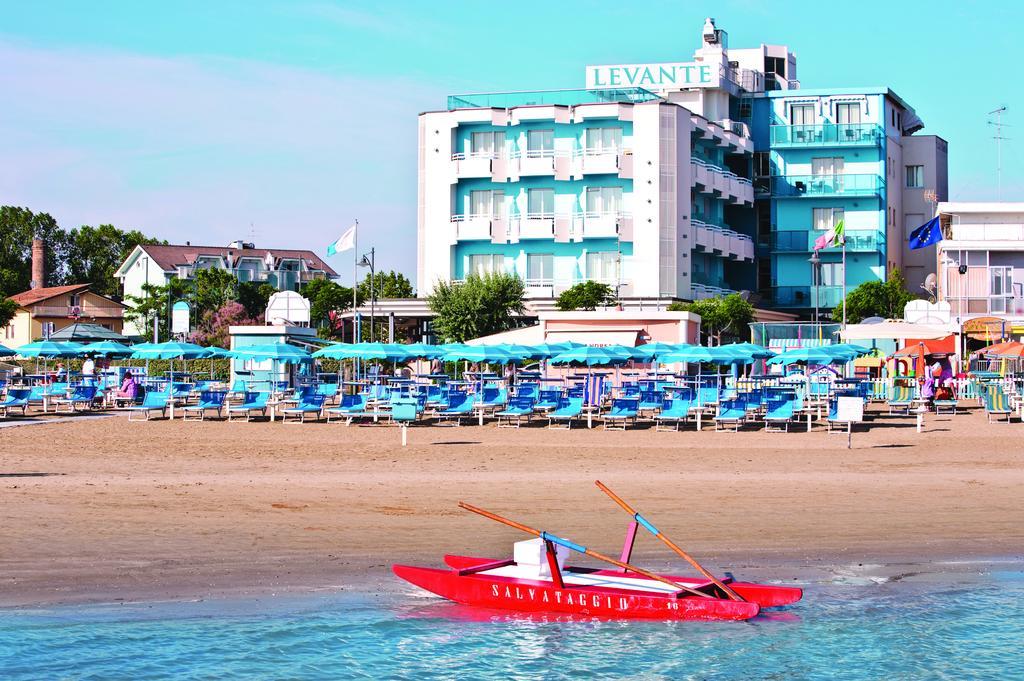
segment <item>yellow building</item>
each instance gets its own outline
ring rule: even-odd
[[[0,343],[14,349],[38,339],[48,338],[51,334],[76,322],[90,322],[119,333],[123,331],[124,304],[90,291],[87,283],[67,286],[35,288],[10,297],[20,306],[14,317],[5,328]]]

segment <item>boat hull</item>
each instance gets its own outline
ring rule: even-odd
[[[790,605],[802,599],[802,588],[744,582],[729,582],[729,586],[747,601],[755,603],[763,608]],[[449,554],[444,557],[445,564],[457,571],[495,562],[494,559]],[[622,571],[610,570],[596,570],[585,568],[577,568],[566,566],[565,571],[592,575],[607,576],[622,575]],[[691,587],[700,587],[707,584],[707,580],[696,579],[692,577],[664,575],[669,579],[681,585]]]
[[[476,573],[460,575],[459,571],[409,566],[394,565],[392,569],[397,576],[419,587],[455,602],[472,606],[532,613],[553,613],[587,617],[663,620],[745,620],[756,616],[760,610],[758,603],[692,596],[677,597],[671,594],[606,587],[568,585],[559,589],[553,582]]]

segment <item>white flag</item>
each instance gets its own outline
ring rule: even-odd
[[[327,255],[332,256],[338,253],[346,251],[355,247],[357,225],[353,224],[350,228],[343,233],[338,239],[327,247]]]

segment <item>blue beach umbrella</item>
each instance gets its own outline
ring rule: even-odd
[[[193,343],[171,341],[153,344],[141,344],[133,347],[132,357],[136,359],[195,359],[202,358],[208,349]]]
[[[132,356],[134,349],[115,341],[103,341],[84,345],[78,352],[79,355],[93,355],[108,358],[126,358]]]
[[[680,350],[684,344],[675,344],[659,342],[652,342],[634,347],[634,354],[639,359],[641,358],[651,362],[662,355]]]
[[[231,357],[231,351],[215,346],[209,346],[205,348],[204,359],[225,359]]]
[[[754,359],[769,359],[777,354],[775,352],[763,346],[748,342],[744,342],[721,346],[721,347],[744,352]]]
[[[401,347],[407,354],[410,359],[432,359],[439,358],[445,353],[439,346],[426,343],[412,343],[401,345]]]
[[[67,358],[76,357],[83,346],[77,343],[43,340],[20,346],[17,350],[17,355],[28,358]]]
[[[522,356],[511,352],[500,346],[464,346],[447,348],[442,358],[446,361],[462,361],[504,364],[521,360]]]
[[[811,347],[809,348],[798,348],[785,351],[768,360],[768,364],[787,366],[793,364],[810,364],[827,365],[840,360],[837,356],[824,350],[820,347]]]
[[[610,347],[583,346],[565,352],[555,356],[550,360],[552,364],[563,364],[579,366],[612,366],[628,362],[632,358],[629,354],[620,352]]]
[[[308,359],[312,356],[307,350],[287,343],[278,342],[270,344],[241,346],[229,351],[225,351],[229,357],[246,360],[259,361],[269,360],[286,363],[297,363]]]
[[[390,344],[374,342],[368,343],[337,343],[318,350],[311,355],[315,358],[348,359],[354,358],[372,360],[399,361],[409,359],[410,355],[401,344]]]
[[[11,349],[4,346],[0,343],[0,356],[9,356],[18,355],[17,351]]]

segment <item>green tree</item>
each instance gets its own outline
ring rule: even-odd
[[[53,217],[46,213],[33,213],[30,209],[11,206],[0,206],[0,296],[9,296],[29,289],[31,281],[31,248],[33,237],[41,238],[46,246],[45,266],[46,270],[46,280],[38,284],[45,286],[61,285],[66,282],[67,235],[57,224]]]
[[[144,336],[150,336],[155,319],[159,321],[159,338],[166,341],[169,337],[170,306],[181,299],[193,306],[193,320],[201,318],[194,305],[194,288],[191,280],[171,279],[167,285],[161,286],[150,284],[142,284],[142,296],[126,296],[127,309],[125,311],[126,320],[145,330]]]
[[[594,310],[598,307],[614,304],[616,299],[612,288],[604,283],[588,280],[576,284],[561,293],[556,302],[556,307],[561,311],[582,310]]]
[[[8,298],[0,298],[0,327],[5,327],[14,316],[19,306],[12,300]]]
[[[107,223],[96,227],[85,225],[70,231],[67,241],[67,278],[70,283],[90,283],[92,291],[110,297],[120,299],[120,284],[114,274],[133,248],[141,244],[166,243],[149,237],[136,230],[125,232]]]
[[[864,282],[847,294],[845,302],[847,309],[847,323],[858,323],[866,318],[875,316],[887,319],[902,319],[906,304],[917,298],[906,289],[906,282],[899,270],[893,268],[886,282],[876,281]],[[843,316],[843,303],[839,303],[833,311],[833,320],[841,320]]]
[[[321,330],[321,336],[328,338],[335,337],[342,327],[340,320],[335,318],[335,313],[351,308],[352,304],[352,289],[345,287],[327,279],[315,279],[302,286],[301,295],[310,301],[310,322]]]
[[[411,298],[414,294],[413,286],[407,277],[400,273],[390,272],[378,272],[373,275],[373,282],[376,299],[393,298]],[[365,300],[370,300],[370,288],[371,278],[368,273],[363,281],[358,284],[358,293],[360,304]]]
[[[463,342],[470,339],[501,332],[516,326],[516,315],[522,313],[525,308],[523,303],[525,290],[523,281],[513,274],[488,273],[484,275],[471,274],[461,283],[439,282],[427,300],[435,316],[433,323],[435,332],[448,342]]]
[[[211,267],[197,271],[193,277],[194,287],[194,306],[193,311],[197,319],[201,319],[206,312],[218,310],[228,302],[236,299],[238,282],[235,276],[231,272],[219,268]]]
[[[722,298],[708,298],[689,303],[673,303],[667,309],[671,311],[689,311],[701,316],[701,330],[709,339],[713,339],[720,346],[724,340],[743,340],[749,336],[749,324],[754,321],[754,307],[738,294],[734,293]]]
[[[247,315],[252,318],[263,319],[269,299],[276,291],[274,286],[265,282],[251,282],[238,282],[237,287],[237,300],[245,309]]]

